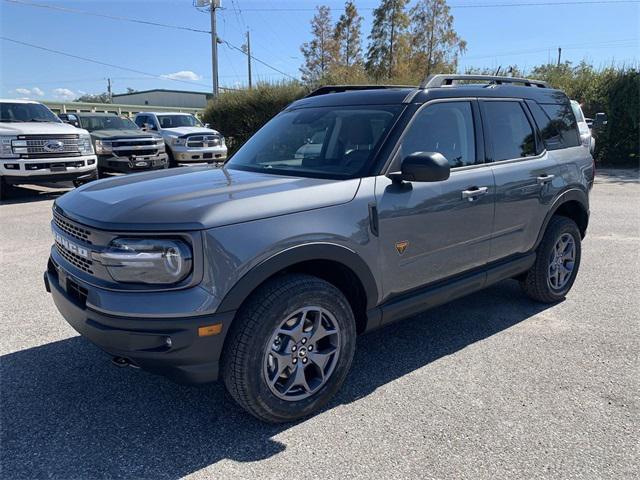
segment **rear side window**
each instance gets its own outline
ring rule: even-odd
[[[563,104],[539,104],[534,101],[527,101],[528,105],[541,134],[544,143],[547,150],[554,150],[581,145],[575,116],[569,103]]]
[[[498,161],[532,156],[536,156],[535,134],[521,103],[513,101],[485,101],[483,105],[483,112],[486,129],[489,133],[493,150],[493,161]]]

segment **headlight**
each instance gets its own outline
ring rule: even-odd
[[[164,139],[157,139],[156,142],[156,147],[158,148],[159,152],[164,152],[165,150],[165,144]]]
[[[99,154],[110,154],[112,151],[112,143],[108,141],[96,140],[95,147],[96,145],[96,153]]]
[[[94,152],[91,140],[90,135],[86,134],[81,134],[78,140],[78,144],[79,150],[81,154],[93,154]]]
[[[222,146],[226,146],[225,138],[223,137],[221,137],[221,144]]]
[[[177,146],[184,146],[186,143],[186,138],[175,137],[171,139],[171,144]]]
[[[12,136],[0,136],[0,158],[16,158],[20,155],[15,154],[12,149],[12,141],[18,137]]]
[[[115,281],[124,283],[175,284],[186,278],[191,271],[193,262],[191,250],[187,244],[181,240],[167,239],[151,239],[117,238],[111,242],[108,249],[101,253],[94,253],[93,258],[103,264]]]

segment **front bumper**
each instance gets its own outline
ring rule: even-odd
[[[229,312],[190,317],[158,318],[138,317],[106,314],[92,309],[86,301],[90,289],[97,288],[81,282],[74,277],[70,276],[50,261],[48,270],[44,274],[45,289],[51,293],[54,303],[67,322],[78,332],[111,356],[126,358],[134,365],[153,373],[160,374],[180,383],[204,383],[217,380],[224,339],[235,312]],[[222,332],[213,336],[198,336],[198,327],[222,324]],[[141,303],[147,300],[144,293],[139,293]]]
[[[170,146],[175,162],[221,162],[226,160],[227,156],[227,147],[225,146],[210,147],[204,148],[189,148],[182,146]]]
[[[78,179],[83,176],[95,174],[97,162],[97,155],[86,155],[82,156],[30,159],[0,159],[0,175],[4,178],[6,183],[18,184],[22,183],[26,184],[44,181],[62,181]],[[17,168],[7,168],[10,166],[17,166]]]
[[[166,153],[158,153],[160,154],[149,156],[142,156],[130,158],[128,157],[120,157],[113,155],[98,155],[98,164],[99,168],[110,172],[129,173],[167,168],[168,162],[168,157]]]

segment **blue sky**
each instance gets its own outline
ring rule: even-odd
[[[207,34],[137,24],[61,11],[20,5],[4,0],[0,0],[0,36],[157,75],[153,77],[74,59],[0,40],[0,96],[13,98],[70,99],[85,92],[98,93],[106,90],[106,77],[112,78],[114,92],[119,93],[130,87],[137,89],[163,88],[207,91],[211,82],[210,40]],[[563,47],[563,58],[575,62],[585,59],[597,65],[616,63],[637,64],[639,56],[640,4],[611,1],[606,4],[467,8],[462,6],[508,3],[545,3],[541,0],[449,0],[458,32],[468,43],[468,49],[460,63],[460,69],[470,66],[495,68],[515,64],[526,69],[556,57],[558,45]],[[224,8],[218,12],[219,37],[238,47],[244,43],[246,29],[251,30],[253,55],[289,75],[298,77],[301,62],[300,45],[309,39],[309,24],[315,5],[322,3],[332,7],[334,20],[340,15],[344,1],[268,0],[221,0]],[[209,30],[209,16],[193,7],[192,0],[74,1],[48,0],[18,0],[29,2],[206,30]],[[246,83],[246,56],[223,45],[219,45],[220,85],[232,87]],[[366,37],[371,27],[372,9],[378,4],[377,0],[355,1],[364,18],[363,31]],[[273,81],[286,77],[262,65],[253,63],[254,79]]]

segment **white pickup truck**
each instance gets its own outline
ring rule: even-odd
[[[63,123],[52,111],[38,102],[26,100],[0,99],[0,200],[6,196],[8,186],[15,184],[33,184],[66,181],[73,181],[76,185],[96,178],[96,158],[89,133],[85,130]]]

